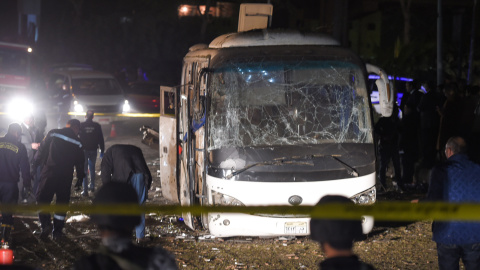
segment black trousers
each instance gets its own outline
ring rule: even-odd
[[[18,187],[18,183],[16,182],[0,182],[0,200],[2,204],[17,204],[19,194]],[[13,217],[12,213],[2,213],[2,224],[13,225]]]
[[[53,199],[54,195],[56,195],[56,204],[69,204],[71,193],[71,188],[73,177],[73,171],[71,170],[59,169],[45,166],[41,176],[41,185],[39,190],[37,193],[37,203],[42,204],[50,204]],[[62,229],[65,221],[66,213],[54,213],[54,232]],[[40,213],[39,218],[42,229],[51,224],[51,217],[49,213]]]
[[[395,179],[400,186],[401,184],[401,176],[400,157],[398,147],[397,145],[390,145],[381,145],[379,150],[380,154],[380,181],[382,185],[386,188],[386,170],[391,159],[394,166],[395,175]]]

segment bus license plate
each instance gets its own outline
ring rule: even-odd
[[[308,233],[307,228],[307,222],[285,222],[285,234],[306,234]]]

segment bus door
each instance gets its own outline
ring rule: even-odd
[[[162,192],[163,197],[173,202],[179,202],[178,190],[175,171],[177,155],[176,156],[177,148],[176,124],[175,117],[175,110],[177,102],[175,89],[170,87],[162,86],[160,88],[160,106],[159,129],[160,176]]]
[[[178,143],[181,150],[181,155],[179,152],[177,167],[177,177],[179,184],[179,198],[181,205],[201,205],[206,203],[206,198],[204,193],[206,184],[205,173],[205,156],[206,152],[205,145],[205,120],[206,72],[201,72],[207,69],[209,64],[209,59],[205,58],[191,62],[185,62],[183,76],[184,76],[182,86],[180,90],[180,102],[177,115],[178,131],[179,139]],[[191,213],[183,213],[184,223],[193,230],[195,225]]]

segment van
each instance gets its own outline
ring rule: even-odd
[[[59,127],[63,127],[67,120],[72,117],[82,119],[87,110],[93,110],[96,116],[96,120],[101,124],[108,124],[126,118],[121,118],[120,114],[129,112],[130,108],[121,85],[112,74],[94,70],[67,70],[50,73],[47,83],[47,88],[55,103],[59,114]]]

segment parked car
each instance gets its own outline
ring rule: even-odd
[[[126,90],[126,95],[128,100],[131,107],[131,111],[137,113],[158,113],[160,106],[160,83],[147,81],[145,82],[132,82],[128,83],[128,87]]]
[[[99,71],[84,69],[79,70],[69,70],[52,72],[47,81],[47,88],[54,104],[56,105],[59,116],[58,126],[62,127],[70,117],[75,117],[83,120],[86,110],[93,110],[96,115],[96,120],[102,124],[107,124],[126,119],[118,114],[130,112],[130,107],[123,90],[120,84],[115,77],[111,74]]]

